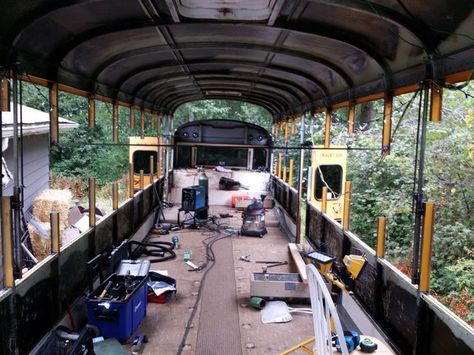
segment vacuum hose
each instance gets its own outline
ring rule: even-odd
[[[161,262],[172,259],[176,258],[176,253],[173,251],[174,247],[173,243],[169,242],[160,241],[152,242],[146,242],[128,241],[128,252],[131,259],[138,259],[141,255],[153,256],[157,257],[149,260],[152,263]],[[132,246],[136,244],[136,248],[132,251]],[[169,253],[169,255],[165,256],[164,253]]]

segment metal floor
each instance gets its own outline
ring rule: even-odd
[[[255,263],[256,260],[269,260],[290,261],[287,247],[288,241],[278,227],[272,210],[266,216],[268,233],[264,238],[240,237],[230,237],[217,241],[213,247],[216,257],[216,263],[207,276],[189,333],[182,354],[276,354],[312,336],[312,321],[309,315],[295,315],[291,323],[279,324],[263,324],[260,320],[260,312],[248,306],[250,291],[250,273],[261,271],[261,265]],[[186,328],[187,321],[193,310],[201,280],[204,272],[188,272],[189,267],[182,261],[185,248],[191,250],[193,263],[199,265],[205,261],[205,250],[202,241],[211,235],[204,229],[199,230],[185,229],[164,236],[154,237],[159,240],[170,241],[173,235],[179,236],[181,248],[177,250],[177,258],[166,262],[152,264],[152,270],[167,270],[170,276],[177,280],[177,294],[166,304],[149,303],[146,316],[138,330],[146,335],[150,341],[144,347],[143,354],[176,354]],[[212,206],[209,214],[229,213],[233,217],[221,219],[220,223],[235,228],[241,228],[241,212],[222,206]],[[177,209],[166,209],[166,217],[170,220],[176,220]],[[273,267],[272,272],[290,272],[288,265]],[[245,262],[238,259],[244,255],[250,255],[251,262]]]

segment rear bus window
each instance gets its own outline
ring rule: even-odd
[[[328,191],[328,200],[340,198],[338,197],[341,195],[342,187],[343,168],[339,165],[320,165],[316,168],[315,177],[315,198],[319,200],[322,198],[322,190],[325,185]]]

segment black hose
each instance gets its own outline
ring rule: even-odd
[[[137,259],[143,255],[152,256],[157,257],[149,260],[152,263],[163,262],[172,259],[176,258],[176,253],[173,251],[174,247],[173,243],[169,242],[160,241],[152,242],[146,242],[128,241],[128,252],[131,259]],[[136,248],[132,251],[132,246],[136,244]],[[165,253],[169,253],[169,255],[164,256]]]

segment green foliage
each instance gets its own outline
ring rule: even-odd
[[[176,128],[180,125],[191,120],[220,119],[229,119],[250,122],[263,127],[269,131],[271,131],[272,121],[272,116],[267,110],[259,106],[249,103],[232,100],[199,100],[181,105],[175,112],[173,116],[174,124]]]
[[[474,283],[472,278],[474,262],[474,180],[474,124],[473,99],[468,99],[460,92],[444,91],[443,122],[428,124],[426,152],[424,199],[434,201],[437,207],[433,250],[431,286],[444,302],[454,307],[470,302],[466,312],[457,312],[468,321],[474,320]],[[412,258],[413,221],[412,202],[415,147],[415,141],[417,126],[417,104],[408,110],[393,137],[391,155],[382,158],[379,150],[351,151],[349,157],[349,180],[353,181],[353,195],[351,203],[351,229],[370,245],[375,248],[376,238],[375,218],[384,214],[388,219],[388,237],[386,245],[386,257],[393,262],[410,266]],[[333,141],[339,143],[347,142],[351,146],[372,149],[380,149],[381,122],[376,117],[368,129],[360,130],[351,139],[345,132],[345,122],[333,122]],[[394,126],[397,126],[402,111],[410,95],[405,95],[394,101]],[[375,103],[375,112],[381,113],[380,103]],[[321,142],[322,136],[320,132],[314,139]],[[470,84],[466,89],[472,91],[474,85]]]

